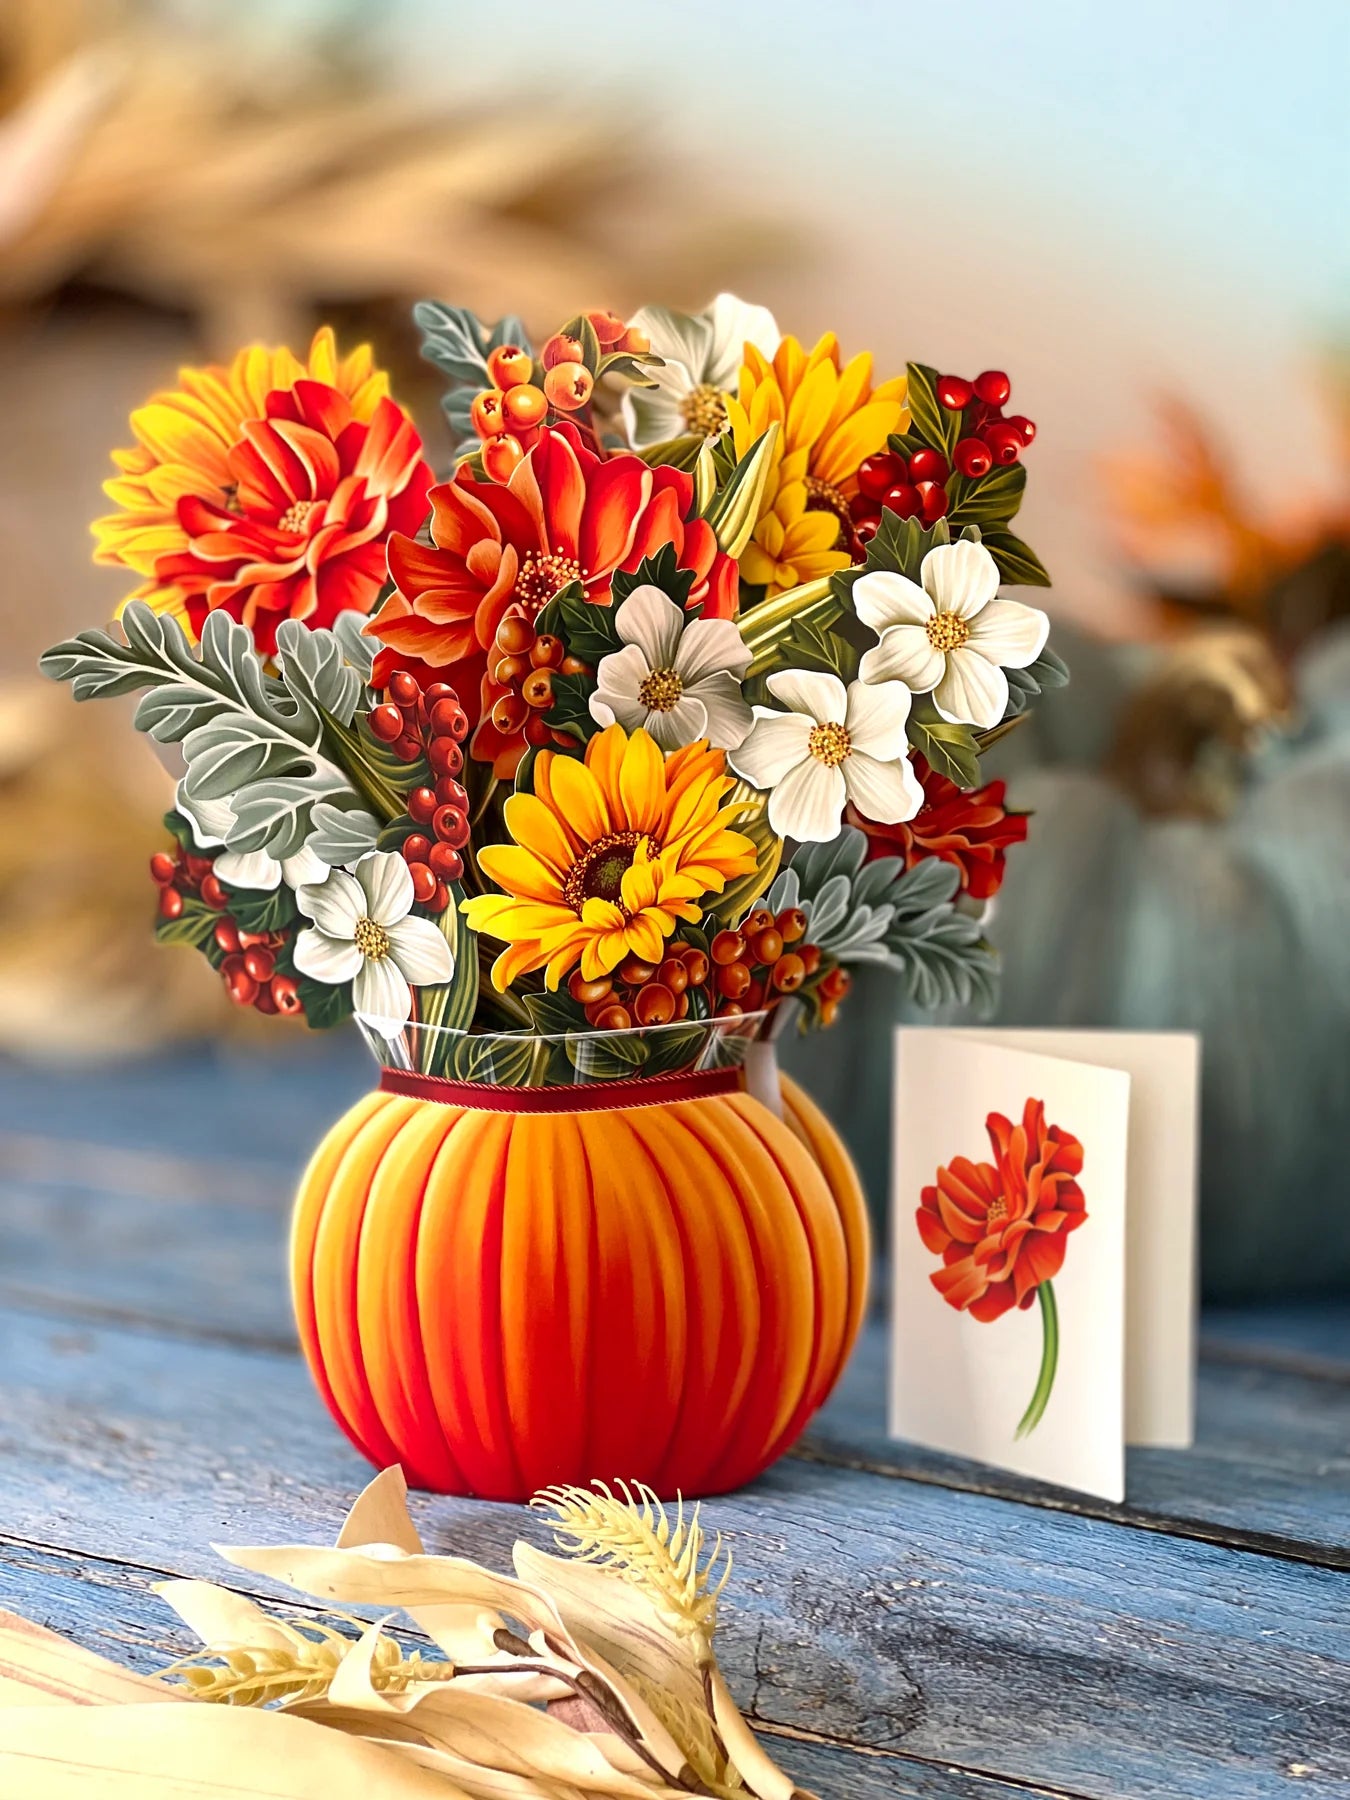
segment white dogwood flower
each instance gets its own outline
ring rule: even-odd
[[[777,834],[801,842],[830,842],[839,832],[846,801],[876,823],[896,823],[913,817],[925,799],[908,757],[906,730],[911,700],[903,683],[844,683],[833,674],[791,670],[768,676],[767,689],[790,710],[755,707],[755,727],[728,759],[733,769],[758,789],[771,789],[767,812],[770,825]]]
[[[329,866],[305,845],[292,856],[278,859],[263,851],[245,853],[223,849],[214,861],[213,870],[218,878],[234,887],[273,892],[283,881],[294,890],[307,883],[323,882]],[[223,846],[235,819],[233,808],[227,799],[188,799],[180,780],[175,799],[176,809],[188,819],[198,850],[208,850]]]
[[[736,390],[746,342],[752,342],[769,359],[775,354],[781,335],[771,312],[721,292],[707,311],[693,317],[657,307],[643,307],[629,323],[648,337],[652,351],[663,359],[663,366],[645,368],[642,373],[654,386],[631,388],[623,400],[623,416],[631,443],[640,447],[692,434],[710,438],[718,437],[728,424],[724,394]]]
[[[398,1036],[411,1016],[411,985],[442,985],[452,978],[455,963],[444,935],[429,919],[409,917],[414,901],[413,879],[404,858],[394,853],[373,852],[359,859],[351,873],[334,868],[320,884],[304,885],[297,892],[298,907],[314,924],[297,935],[294,951],[295,967],[310,978],[334,986],[351,980],[353,1005],[357,1018],[388,1039]]]
[[[726,750],[740,744],[753,724],[753,712],[743,697],[741,683],[753,657],[732,620],[693,620],[657,586],[645,584],[634,589],[615,610],[615,628],[625,647],[600,659],[597,669],[597,686],[589,701],[591,715],[601,727],[619,723],[630,733],[643,727],[665,753],[701,739]]]
[[[1050,630],[1047,614],[1015,601],[996,598],[1001,576],[991,552],[971,539],[933,548],[922,560],[919,586],[897,572],[877,571],[862,577],[852,587],[852,600],[859,619],[879,634],[880,642],[863,654],[858,672],[866,683],[898,680],[915,693],[930,693],[942,719],[988,729],[1002,721],[1009,700],[1005,668],[1026,668],[1042,653]]]

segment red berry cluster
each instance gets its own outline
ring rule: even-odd
[[[471,724],[454,688],[443,682],[432,683],[424,691],[409,670],[397,670],[388,678],[387,701],[372,709],[367,722],[376,738],[395,745],[412,744],[412,755],[398,751],[408,762],[425,754],[435,785],[411,788],[405,802],[411,822],[426,829],[413,832],[404,841],[401,851],[410,869],[416,901],[434,914],[444,911],[449,902],[448,884],[461,878],[464,868],[462,853],[470,838],[469,794],[458,779],[465,761],[462,746]]]
[[[954,448],[951,460],[959,473],[971,479],[981,479],[994,465],[1009,466],[1018,462],[1022,451],[1033,442],[1037,431],[1034,422],[1022,415],[1005,416],[1003,410],[1010,397],[1011,385],[1008,376],[1000,370],[983,371],[971,381],[955,376],[939,376],[935,390],[938,403],[949,411],[962,413],[961,434]]]
[[[671,1023],[688,1017],[693,995],[708,982],[710,970],[709,957],[698,947],[677,942],[669,944],[665,958],[655,965],[630,954],[610,976],[588,981],[576,970],[567,984],[572,998],[584,1008],[588,1024],[599,1030],[620,1030]]]
[[[711,942],[710,951],[716,970],[714,981],[718,998],[717,1017],[732,1017],[769,1008],[783,996],[797,992],[819,968],[822,954],[818,946],[802,942],[808,925],[806,915],[798,909],[786,909],[775,917],[766,907],[752,912],[738,929],[720,931]]]
[[[519,345],[504,343],[487,356],[488,387],[474,397],[470,414],[472,426],[483,443],[482,460],[485,473],[491,480],[506,483],[544,427],[559,417],[584,410],[593,398],[595,376],[586,365],[584,348],[578,337],[562,331],[551,336],[543,347],[539,364]],[[586,314],[603,353],[647,351],[651,344],[642,333],[630,330],[614,313],[597,311]]]
[[[217,965],[230,998],[240,1006],[251,1006],[265,1014],[299,1015],[304,1009],[294,976],[277,970],[278,954],[288,941],[285,932],[243,932],[228,912],[229,895],[214,873],[211,859],[187,853],[180,844],[172,852],[157,852],[150,860],[150,874],[160,890],[159,917],[169,921],[181,916],[186,895],[199,898],[208,908],[221,914],[212,932],[216,950],[224,959]]]
[[[491,679],[500,690],[489,711],[493,726],[507,738],[523,734],[528,745],[540,747],[556,741],[564,745],[574,742],[565,734],[552,732],[543,719],[554,703],[553,674],[592,674],[591,666],[567,654],[562,639],[547,633],[538,633],[532,621],[520,609],[513,609],[501,619],[494,641]]]
[[[855,534],[864,544],[877,532],[883,508],[903,519],[916,518],[930,526],[946,515],[951,503],[946,485],[953,471],[975,481],[988,474],[994,465],[1011,466],[1035,437],[1036,426],[1022,414],[1004,418],[1003,409],[1010,396],[1010,381],[1003,371],[989,370],[970,381],[957,376],[939,376],[935,396],[945,409],[962,413],[961,432],[950,459],[939,449],[923,447],[907,456],[888,449],[864,460],[858,471],[858,492],[850,506]]]

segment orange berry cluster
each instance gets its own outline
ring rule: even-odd
[[[159,890],[159,918],[171,921],[182,916],[186,896],[198,897],[208,908],[221,914],[212,933],[218,963],[211,957],[233,1002],[268,1014],[298,1015],[304,1011],[295,977],[277,969],[278,954],[288,942],[285,932],[243,932],[228,912],[229,895],[214,873],[212,859],[193,855],[176,844],[174,852],[158,851],[150,860],[150,873]]]
[[[819,970],[823,954],[818,946],[803,941],[808,925],[807,916],[797,908],[786,909],[775,917],[766,907],[751,912],[738,929],[720,931],[709,946],[716,969],[714,984],[719,1000],[717,1011],[719,1017],[736,1016],[773,1007],[781,997],[798,992]]]
[[[685,1019],[690,1013],[692,993],[706,986],[710,972],[709,957],[696,946],[674,942],[667,947],[667,956],[657,965],[630,954],[611,975],[588,981],[577,970],[567,983],[572,998],[584,1008],[588,1024],[600,1030],[626,1030],[636,1026],[660,1025]]]
[[[516,344],[500,344],[486,358],[490,385],[475,396],[471,406],[471,423],[482,443],[483,469],[489,478],[505,484],[528,450],[537,442],[542,429],[562,417],[582,412],[592,403],[596,374],[586,364],[584,345],[577,336],[560,331],[546,340],[537,362],[525,348]],[[649,350],[649,340],[610,312],[595,311],[586,314],[603,355]]]
[[[500,690],[489,709],[492,723],[504,736],[513,737],[522,733],[530,746],[540,747],[554,741],[565,746],[574,742],[566,734],[552,732],[543,719],[554,703],[553,673],[591,675],[592,667],[567,653],[562,639],[547,633],[539,633],[525,612],[516,606],[503,616],[495,637],[490,672],[494,686]]]

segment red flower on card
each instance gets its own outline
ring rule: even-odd
[[[734,617],[737,603],[737,564],[720,549],[711,525],[694,515],[693,477],[672,467],[653,467],[629,452],[603,459],[585,445],[575,426],[547,428],[504,484],[478,478],[466,469],[432,491],[431,545],[396,535],[389,545],[389,572],[397,588],[367,630],[400,656],[441,671],[461,695],[482,694],[472,753],[508,779],[525,751],[524,720],[493,721],[492,708],[511,690],[492,678],[490,660],[500,660],[497,633],[507,613],[520,614],[528,624],[561,589],[579,581],[588,599],[607,603],[615,571],[632,571],[667,544],[673,546],[678,565],[695,573],[688,603],[714,618]]]
[[[1001,779],[969,792],[930,768],[925,758],[915,751],[910,758],[925,795],[924,805],[911,820],[887,826],[868,820],[849,806],[848,822],[863,830],[868,839],[867,860],[894,855],[902,857],[908,869],[925,858],[936,856],[959,868],[962,890],[978,901],[994,896],[1003,882],[1007,847],[1027,839],[1028,815],[1009,810],[1005,804],[1006,784]]]
[[[1081,1141],[1060,1127],[1046,1125],[1044,1102],[1028,1098],[1020,1125],[995,1112],[985,1120],[996,1162],[976,1164],[961,1155],[938,1169],[935,1185],[923,1187],[916,1219],[924,1246],[943,1259],[943,1267],[929,1276],[936,1289],[949,1304],[987,1323],[1015,1307],[1029,1308],[1040,1285],[1059,1273],[1064,1260],[1067,1236],[1087,1219],[1083,1192],[1078,1182],[1085,1158]]]

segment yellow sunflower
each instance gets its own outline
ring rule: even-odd
[[[375,368],[371,347],[362,346],[340,359],[331,326],[317,330],[304,363],[288,349],[253,345],[239,352],[230,365],[180,369],[178,390],[160,392],[130,416],[136,446],[112,452],[120,474],[104,483],[104,491],[120,509],[93,522],[96,563],[126,567],[147,578],[132,595],[188,624],[183,594],[176,582],[155,579],[156,564],[163,555],[184,552],[190,539],[179,521],[178,500],[192,496],[218,498],[232,491],[227,453],[241,440],[243,421],[264,418],[267,395],[309,378],[338,390],[350,402],[355,420],[368,424],[380,400],[389,394],[389,376]]]
[[[723,753],[700,741],[665,757],[644,729],[629,734],[617,723],[590,739],[583,761],[545,750],[533,766],[534,793],[515,793],[505,803],[504,816],[513,844],[484,847],[478,865],[506,892],[462,901],[471,928],[507,943],[493,966],[492,981],[501,992],[520,974],[544,967],[546,985],[553,990],[579,960],[586,981],[607,975],[629,954],[657,963],[678,920],[698,921],[704,897],[755,868],[755,845],[723,822],[720,803],[735,783],[726,773]]]
[[[808,353],[794,337],[784,337],[771,361],[747,342],[737,398],[728,397],[728,412],[736,454],[743,457],[773,421],[782,427],[752,540],[739,562],[743,581],[766,588],[768,597],[848,566],[848,503],[857,491],[856,474],[862,460],[884,447],[889,436],[908,429],[907,380],[903,375],[871,387],[872,358],[863,352],[841,367],[838,338],[827,332]]]

